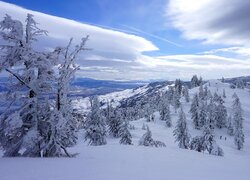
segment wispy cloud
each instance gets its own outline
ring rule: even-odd
[[[141,33],[142,34],[147,35],[154,38],[168,43],[178,47],[183,47],[182,45],[174,42],[162,37],[155,35],[151,33],[146,32],[137,28],[126,25],[122,25],[122,26],[134,31],[135,32]]]

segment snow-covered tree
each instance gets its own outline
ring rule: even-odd
[[[149,146],[154,147],[152,146],[157,147],[166,147],[165,143],[161,142],[162,141],[153,140],[151,131],[150,130],[148,126],[147,125],[147,130],[145,134],[143,134],[143,135],[139,141],[139,145],[144,146]]]
[[[204,126],[207,120],[207,107],[204,101],[200,100],[199,103],[199,116],[198,116],[199,118],[198,123],[200,128]]]
[[[176,91],[174,91],[174,93],[172,101],[173,106],[175,110],[176,113],[177,111],[177,110],[181,105],[180,98],[180,94]]]
[[[190,143],[190,149],[193,150],[200,152],[204,152],[205,150],[204,146],[203,145],[203,137],[201,136],[197,136],[193,138],[192,139]]]
[[[193,122],[195,129],[200,129],[199,118],[199,100],[197,92],[195,95],[194,93],[194,96],[192,100],[191,107],[189,112],[191,113],[191,118],[193,121]]]
[[[234,100],[233,99],[233,104],[232,106],[233,112],[232,116],[234,124],[234,141],[236,146],[238,150],[241,150],[243,147],[244,141],[243,124],[243,119],[244,121],[242,114],[243,113],[242,110],[240,100],[238,96],[234,92],[233,96]]]
[[[209,91],[207,85],[205,85],[204,88],[204,97],[206,101],[209,97],[208,98],[209,94]],[[210,93],[211,93],[211,92],[210,91]]]
[[[144,133],[143,135],[139,141],[139,145],[146,146],[154,146],[154,141],[152,137],[152,134],[148,126],[147,127],[145,135]]]
[[[205,98],[203,85],[200,85],[199,88],[199,99],[204,100]]]
[[[242,89],[244,89],[245,86],[243,80],[239,78],[235,80],[237,81],[235,83],[237,88]]]
[[[114,137],[117,138],[119,137],[120,133],[120,129],[123,123],[123,120],[121,111],[117,109],[116,111],[111,108],[110,111],[109,117],[108,117],[107,121],[109,134]]]
[[[164,99],[162,103],[161,102],[160,113],[160,119],[164,121],[166,121],[166,123],[167,127],[171,127],[172,126],[172,122],[170,114],[170,107],[169,103],[167,99]]]
[[[180,96],[182,92],[182,81],[180,79],[176,79],[175,84],[175,90]]]
[[[213,96],[213,101],[216,103],[220,102],[221,98],[216,92],[215,92]]]
[[[119,136],[121,137],[120,144],[128,145],[132,145],[132,136],[130,132],[129,131],[128,126],[128,122],[126,121],[124,121],[120,129],[119,134],[120,132]]]
[[[148,103],[144,105],[144,109],[146,121],[148,122],[152,121],[153,109],[151,108],[150,103]]]
[[[177,123],[177,124],[173,132],[174,133],[175,141],[178,142],[179,147],[181,148],[188,149],[189,146],[190,136],[188,132],[187,122],[186,121],[186,117],[184,112],[182,108],[182,106],[179,113],[179,117]]]
[[[188,103],[190,100],[188,87],[186,85],[183,90],[183,96],[185,97],[185,101]]]
[[[14,112],[6,111],[2,123],[5,127],[0,129],[4,129],[5,133],[5,143],[8,143],[9,150],[5,150],[5,156],[15,156],[19,155],[28,156],[61,156],[65,154],[69,156],[66,148],[75,144],[77,138],[76,134],[77,124],[76,119],[73,115],[73,110],[67,97],[69,89],[69,82],[78,68],[74,62],[79,52],[84,49],[85,42],[78,46],[73,51],[69,52],[70,43],[67,48],[58,47],[52,52],[46,52],[36,51],[33,47],[33,43],[38,40],[37,37],[46,34],[46,31],[39,29],[36,22],[31,14],[27,14],[25,28],[20,21],[14,20],[8,15],[0,22],[1,30],[0,36],[7,42],[1,46],[0,71],[4,70],[10,74],[13,82],[10,94],[20,104],[19,108],[14,110]],[[58,90],[56,94],[56,104],[47,101],[46,94],[54,93],[54,89]],[[11,132],[8,127],[10,121],[16,121],[15,126],[11,126]],[[12,118],[6,118],[7,113]],[[58,66],[58,73],[55,72],[57,68]]]
[[[226,98],[226,93],[224,88],[223,91],[223,98]]]
[[[53,68],[56,63],[56,56],[61,52],[57,49],[53,52],[38,52],[33,47],[33,43],[37,41],[36,37],[46,34],[46,31],[39,29],[36,22],[31,14],[27,14],[25,27],[20,21],[14,20],[9,16],[7,14],[0,23],[1,32],[0,33],[1,39],[5,42],[1,45],[0,62],[0,72],[4,71],[10,75],[10,90],[7,94],[6,98],[6,102],[10,101],[9,110],[7,110],[0,116],[1,124],[0,131],[4,132],[0,143],[3,147],[5,156],[17,156],[21,155],[30,156],[40,156],[43,149],[46,136],[44,137],[42,133],[43,129],[40,125],[44,118],[44,112],[46,115],[46,111],[39,111],[45,101],[41,97],[42,95],[51,91],[52,87],[52,82],[55,78]],[[19,107],[13,110],[12,106],[15,102],[19,102]]]
[[[228,135],[233,136],[234,134],[234,129],[232,121],[232,119],[231,114],[228,118],[228,122],[227,131]]]
[[[205,125],[209,125],[210,129],[214,129],[215,127],[215,122],[216,124],[215,119],[215,112],[214,114],[216,107],[216,106],[213,100],[213,98],[210,98],[209,102],[207,106],[207,120],[205,124]]]
[[[75,62],[78,55],[81,51],[86,50],[85,45],[88,37],[83,38],[80,44],[75,46],[73,50],[70,49],[72,44],[72,39],[70,39],[69,44],[64,48],[60,48],[60,53],[58,57],[58,74],[56,88],[56,106],[51,114],[49,121],[50,125],[51,133],[48,134],[47,139],[49,143],[45,150],[45,154],[48,156],[56,156],[60,155],[60,149],[63,149],[65,153],[69,156],[65,148],[75,145],[77,141],[77,119],[74,115],[73,108],[71,102],[68,97],[70,89],[70,81],[72,81],[76,71],[79,70],[79,66]],[[59,151],[50,151],[54,148],[59,150]]]
[[[202,143],[203,148],[208,151],[208,153],[212,155],[223,156],[224,154],[223,150],[218,146],[214,138],[213,129],[212,129],[208,126],[206,125],[203,130]]]
[[[217,102],[217,104],[214,110],[215,110],[214,112],[214,116],[217,127],[220,128],[226,127],[227,123],[227,111],[225,106],[224,105],[224,100],[220,97],[222,96],[219,96]]]
[[[104,145],[107,143],[106,140],[106,125],[104,117],[101,114],[100,109],[100,105],[99,101],[97,97],[95,97],[92,99],[91,106],[91,111],[88,116],[87,119],[85,127],[86,131],[85,136],[85,140],[88,140],[90,145]]]
[[[191,86],[192,88],[195,87],[199,86],[199,80],[197,76],[198,75],[193,75],[192,79],[191,80]]]

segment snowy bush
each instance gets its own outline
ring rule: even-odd
[[[159,147],[166,147],[166,146],[163,142],[159,141],[154,141],[152,137],[152,134],[148,126],[147,127],[147,132],[143,135],[139,141],[139,145],[144,146]]]

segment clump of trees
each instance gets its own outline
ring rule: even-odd
[[[72,156],[67,152],[67,148],[72,146],[76,143],[77,137],[77,126],[76,119],[73,115],[73,109],[70,101],[68,97],[69,89],[69,83],[75,73],[79,68],[75,62],[77,55],[82,51],[86,50],[85,45],[88,37],[83,38],[79,45],[72,47],[72,38],[66,47],[58,47],[49,52],[47,51],[42,52],[36,51],[33,47],[34,42],[38,41],[38,37],[46,35],[47,31],[40,29],[37,24],[32,15],[28,13],[25,24],[13,19],[7,14],[0,23],[0,27],[1,31],[0,35],[4,42],[1,44],[0,72],[4,71],[8,74],[10,79],[9,90],[6,95],[6,102],[9,102],[9,107],[0,117],[0,144],[4,151],[4,156],[25,156],[40,157],[63,156],[63,155]],[[49,94],[54,94],[55,98],[53,101],[49,100]]]

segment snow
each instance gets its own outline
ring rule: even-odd
[[[236,148],[233,141],[233,137],[228,136],[225,129],[215,131],[216,139],[219,146],[224,150],[224,157],[215,156],[204,153],[178,148],[178,144],[174,142],[173,131],[178,116],[171,107],[171,115],[174,127],[167,128],[164,121],[159,120],[159,113],[155,112],[156,122],[147,122],[143,118],[130,123],[135,126],[135,130],[131,130],[133,145],[119,145],[119,139],[108,137],[106,146],[89,146],[83,142],[83,132],[79,132],[79,143],[74,147],[68,150],[72,153],[79,153],[76,157],[72,158],[0,158],[0,180],[17,180],[21,179],[26,180],[101,180],[164,180],[168,179],[173,180],[234,180],[238,179],[243,180],[250,180],[250,143],[249,139],[250,135],[250,94],[248,89],[231,89],[228,84],[213,80],[208,87],[211,91],[222,95],[223,89],[226,91],[225,105],[230,114],[232,102],[232,96],[235,91],[240,99],[244,112],[243,116],[245,120],[244,123],[245,142],[243,150],[239,151]],[[165,143],[166,147],[159,148],[138,146],[139,139],[146,131],[142,129],[143,123],[149,126],[154,140],[159,140]],[[183,109],[187,117],[188,128],[192,138],[202,132],[194,129],[188,112],[190,108],[190,103],[185,103],[182,98]],[[132,90],[128,90],[117,93],[112,93],[102,97],[109,98],[116,98],[121,99],[131,96]],[[199,89],[195,88],[190,91],[190,99],[193,95]],[[146,88],[137,91],[146,91]]]

